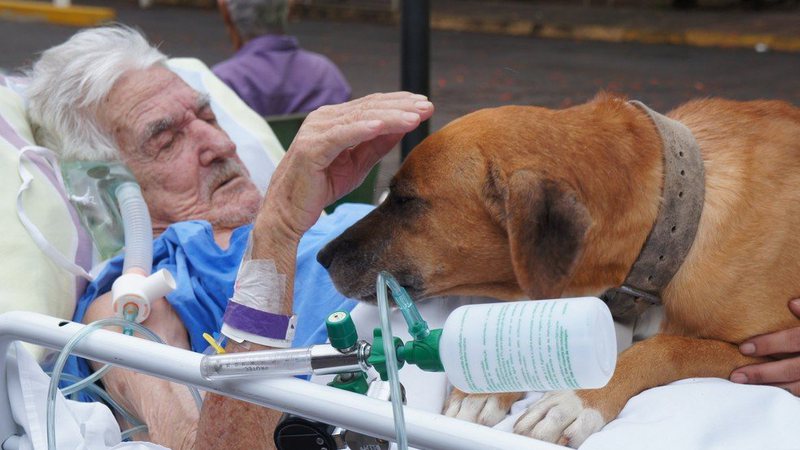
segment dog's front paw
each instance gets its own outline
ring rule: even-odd
[[[457,389],[453,389],[445,405],[443,413],[447,416],[488,426],[494,426],[505,418],[513,403],[522,397],[523,393],[487,394],[467,394]]]
[[[577,448],[592,434],[601,429],[607,423],[600,411],[587,407],[582,399],[573,391],[557,391],[545,394],[538,402],[530,406],[526,412],[515,423],[514,432],[537,439]]]

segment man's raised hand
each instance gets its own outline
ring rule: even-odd
[[[324,207],[350,192],[362,182],[372,167],[396,145],[405,133],[410,132],[432,115],[434,108],[425,96],[404,92],[374,94],[342,104],[323,107],[309,114],[271,180],[264,206],[260,214],[276,214],[287,233],[299,237],[315,223]]]

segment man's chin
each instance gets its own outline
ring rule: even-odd
[[[232,227],[236,227],[250,223],[254,220],[259,210],[262,198],[261,194],[253,183],[246,179],[243,181],[235,180],[215,191],[212,197],[212,203],[213,209],[212,214],[217,219],[211,222],[221,226]]]

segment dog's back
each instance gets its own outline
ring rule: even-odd
[[[738,342],[755,335],[795,325],[797,320],[786,307],[788,301],[800,295],[800,285],[797,281],[800,270],[800,122],[800,109],[779,101],[736,102],[718,99],[707,99],[687,103],[668,114],[691,129],[701,148],[706,170],[706,199],[699,229],[690,254],[665,294],[671,301],[667,304],[670,320],[665,326],[667,331]]]

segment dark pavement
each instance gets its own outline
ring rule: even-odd
[[[692,98],[714,96],[743,100],[762,98],[781,99],[800,106],[800,53],[767,51],[759,52],[751,48],[731,49],[631,42],[602,42],[578,39],[547,39],[530,35],[514,36],[503,33],[482,33],[433,30],[431,37],[431,97],[438,109],[430,126],[434,131],[456,117],[480,108],[512,104],[530,104],[557,108],[584,102],[604,89],[642,100],[657,110],[665,111]],[[399,27],[395,25],[300,18],[291,24],[290,33],[296,35],[305,48],[325,54],[340,67],[351,84],[355,96],[399,89]],[[119,22],[139,27],[170,56],[194,56],[211,65],[226,58],[231,52],[224,28],[215,10],[159,6],[144,11],[137,9],[133,1],[97,1],[93,3],[117,8]],[[61,42],[74,32],[75,28],[38,23],[21,23],[0,19],[0,67],[10,69],[25,65],[41,50]],[[720,18],[731,12],[758,23],[757,18],[790,22],[797,20],[799,10],[781,6],[763,13],[736,9],[732,11],[700,11]],[[392,154],[383,166],[382,185],[397,166],[398,154]],[[646,14],[664,14],[664,9],[655,9]],[[574,11],[586,11],[578,5],[571,5]],[[774,31],[788,31],[775,24]],[[477,2],[463,1],[464,8]]]
[[[800,51],[800,4],[797,0],[763,1],[763,7],[755,9],[756,0],[697,0],[697,7],[690,9],[674,9],[668,0],[542,0],[535,1],[511,0],[477,1],[473,0],[431,0],[431,27],[443,31],[465,31],[524,36],[617,42],[630,42],[749,48],[757,45],[785,51]],[[301,10],[306,17],[393,23],[398,22],[398,13],[388,13],[388,9],[353,7],[358,4],[388,4],[377,0],[308,0]]]

